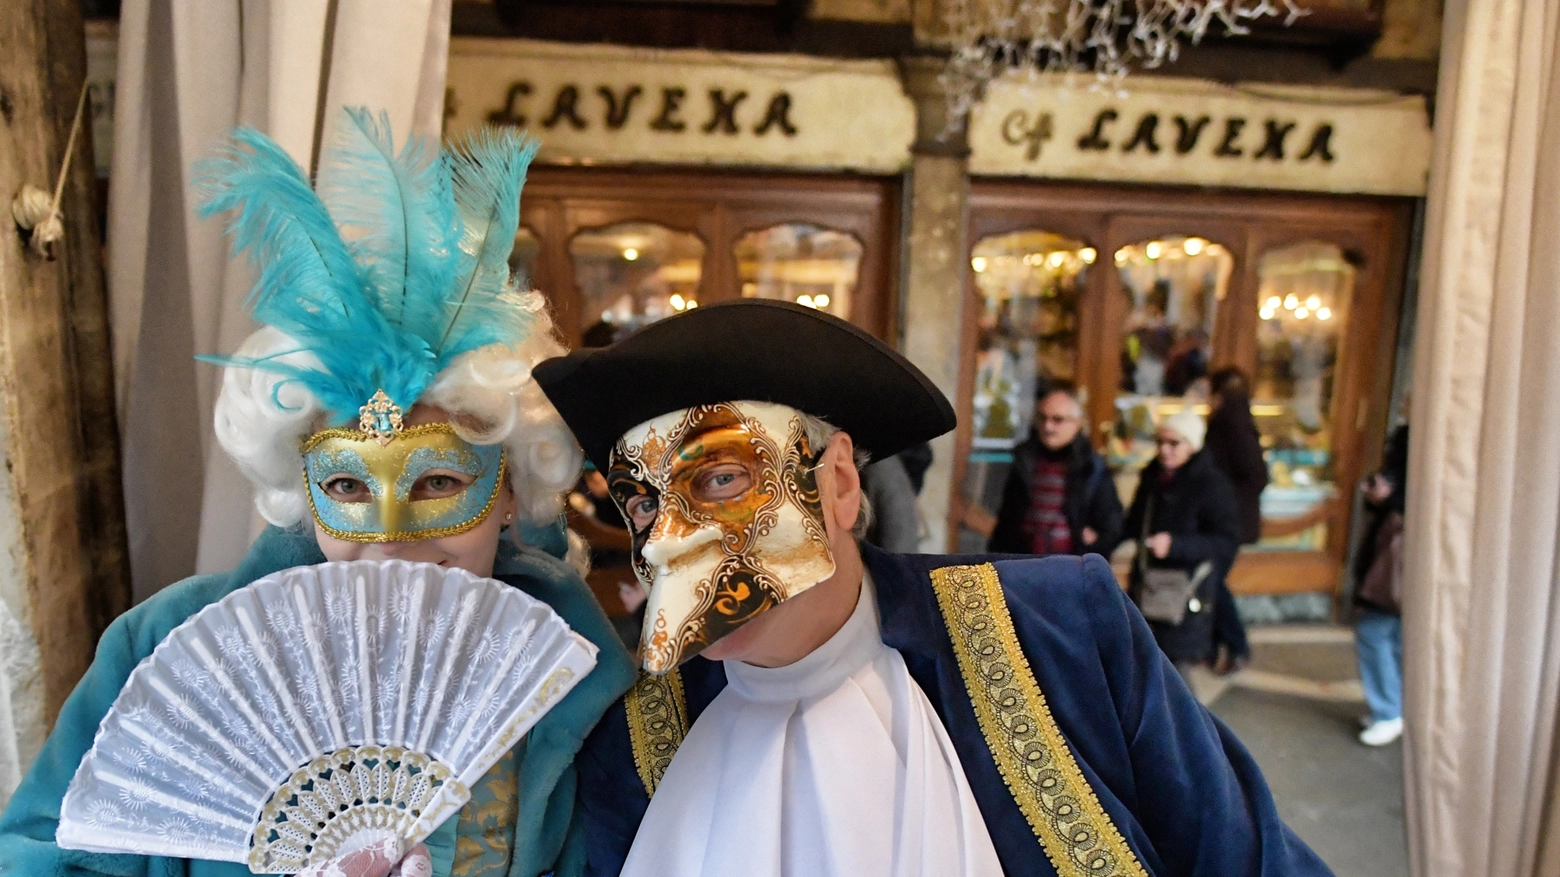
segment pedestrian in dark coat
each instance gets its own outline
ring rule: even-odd
[[[1109,470],[1082,430],[1083,411],[1076,398],[1069,390],[1053,388],[1039,400],[1032,435],[1013,450],[1013,462],[1004,486],[1003,498],[987,548],[991,552],[1041,555],[1098,553],[1108,557],[1122,539],[1123,509]]]
[[[1260,497],[1269,481],[1269,472],[1260,441],[1260,434],[1251,413],[1246,378],[1237,368],[1220,369],[1211,377],[1212,391],[1204,450],[1232,485],[1239,514],[1241,544],[1253,544],[1261,539],[1261,518]]]
[[[1212,391],[1204,452],[1231,483],[1239,516],[1241,544],[1254,544],[1261,539],[1261,495],[1269,482],[1269,472],[1260,441],[1260,434],[1250,411],[1249,385],[1243,373],[1236,367],[1226,367],[1211,375]],[[1215,641],[1222,649],[1214,668],[1223,675],[1249,664],[1251,651],[1245,627],[1226,583],[1215,596]]]
[[[1385,446],[1381,468],[1362,484],[1367,513],[1370,517],[1353,566],[1356,586],[1354,599],[1359,609],[1355,627],[1358,664],[1370,714],[1369,723],[1358,738],[1368,746],[1383,746],[1402,736],[1402,628],[1401,615],[1403,517],[1406,506],[1409,428],[1406,423],[1393,430]]]
[[[1237,552],[1240,538],[1238,512],[1232,487],[1202,448],[1205,428],[1202,418],[1188,407],[1165,421],[1158,429],[1158,456],[1144,469],[1125,523],[1126,535],[1144,540],[1139,549],[1148,568],[1180,569],[1193,576],[1204,562],[1212,564],[1189,600],[1182,622],[1174,625],[1150,619],[1150,627],[1163,652],[1184,672],[1190,665],[1211,661],[1215,655],[1213,604]],[[1141,603],[1144,564],[1134,563],[1131,582],[1132,597]]]

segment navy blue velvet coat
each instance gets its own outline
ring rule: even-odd
[[[1101,804],[1148,872],[1156,876],[1238,877],[1331,874],[1318,857],[1282,823],[1258,766],[1232,733],[1196,701],[1156,644],[1146,624],[1100,557],[1004,558],[894,555],[863,545],[863,555],[876,588],[884,643],[898,650],[949,732],[1007,876],[1054,875],[1055,870],[1001,777],[971,705],[928,573],[949,564],[995,563],[1016,631],[1053,716]],[[579,788],[574,828],[586,845],[588,875],[618,875],[649,801],[634,764],[623,702],[619,699],[588,738],[577,757]],[[694,657],[682,667],[689,718],[693,722],[726,684],[721,664]]]

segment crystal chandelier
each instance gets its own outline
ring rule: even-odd
[[[943,40],[951,52],[941,80],[950,97],[950,120],[962,119],[973,106],[986,84],[1009,72],[1092,72],[1102,84],[1121,80],[1131,68],[1152,69],[1177,59],[1181,42],[1198,43],[1217,24],[1227,34],[1249,34],[1249,22],[1264,18],[1281,18],[1285,27],[1309,12],[1293,0],[936,0],[942,11]]]

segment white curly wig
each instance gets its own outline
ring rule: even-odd
[[[535,291],[536,323],[527,341],[518,346],[489,345],[459,357],[433,381],[417,402],[445,410],[459,436],[475,445],[504,444],[520,517],[541,525],[552,523],[561,511],[564,493],[577,481],[583,456],[572,434],[531,376],[531,368],[543,359],[563,353],[563,348],[553,337],[551,319]],[[298,526],[310,515],[299,443],[322,427],[326,413],[317,399],[300,383],[264,369],[228,365],[224,370],[221,392],[215,405],[215,432],[220,443],[256,487],[255,502],[260,513],[269,523],[286,528]],[[296,365],[319,367],[313,356],[299,351],[299,344],[278,329],[266,326],[253,333],[234,355],[235,360],[275,360]]]

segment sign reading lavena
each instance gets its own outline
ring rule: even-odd
[[[483,124],[511,125],[527,129],[541,140],[540,160],[558,163],[618,163],[645,162],[899,171],[907,165],[915,127],[914,107],[902,90],[895,67],[888,61],[838,61],[774,55],[740,55],[689,50],[647,50],[598,45],[566,45],[521,40],[458,38],[451,41],[448,75],[447,135]]]
[[[1141,76],[1129,78],[1119,90],[1043,76],[1030,81],[1005,80],[991,85],[971,120],[972,174],[1397,195],[1424,195],[1433,144],[1424,99],[1374,91],[1267,86],[1225,86],[1210,82]]]

